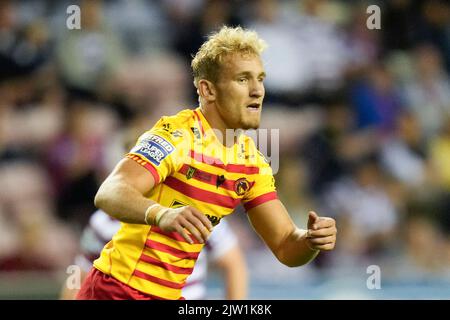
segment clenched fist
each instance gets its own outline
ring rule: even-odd
[[[336,241],[336,236],[337,232],[335,220],[331,218],[327,217],[320,217],[314,212],[310,210],[309,214],[307,227],[306,242],[309,248],[313,250],[323,250],[328,251],[334,249]]]

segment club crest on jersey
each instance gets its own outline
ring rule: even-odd
[[[131,153],[139,154],[143,156],[155,165],[159,166],[162,160],[163,160],[171,153],[175,150],[174,146],[169,142],[165,139],[157,135],[150,134],[145,136],[145,138],[140,141],[131,151]]]
[[[244,195],[247,190],[249,189],[250,185],[246,178],[241,178],[237,180],[236,179],[234,186],[234,190],[238,196],[240,196]]]

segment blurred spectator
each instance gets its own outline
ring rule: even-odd
[[[450,3],[446,0],[424,0],[420,6],[421,12],[420,18],[418,21],[419,28],[417,28],[417,34],[418,42],[432,43],[440,52],[440,54],[443,58],[443,65],[446,69],[448,74],[450,71],[450,43],[449,39],[450,35]]]
[[[426,137],[428,139],[437,133],[443,125],[443,121],[450,113],[450,80],[448,74],[445,73],[440,54],[433,46],[427,45],[423,45],[416,48],[414,52],[415,63],[414,68],[415,73],[413,79],[406,85],[405,92],[406,100],[407,104],[417,115]]]
[[[381,149],[381,160],[387,172],[406,185],[410,187],[419,187],[427,182],[428,169],[427,168],[428,155],[427,148],[421,128],[420,124],[415,114],[406,111],[401,114],[397,120],[395,134],[392,138],[385,141]]]
[[[344,27],[345,46],[349,59],[345,72],[347,76],[359,76],[363,75],[367,67],[378,60],[381,53],[382,47],[380,39],[380,32],[377,30],[371,30],[367,28],[367,3],[356,2],[349,11],[350,17]],[[394,32],[391,29],[390,32]]]
[[[4,271],[29,270],[46,270],[55,271],[64,267],[72,260],[77,249],[76,242],[76,236],[70,228],[56,219],[50,191],[47,184],[48,178],[42,168],[31,162],[13,161],[2,163],[0,167],[0,181],[2,188],[0,195],[0,219],[3,223],[1,228],[5,230],[0,239],[0,247],[5,248],[0,255],[0,270]]]
[[[0,85],[0,157],[10,154],[27,158],[39,156],[42,156],[49,145],[63,129],[64,123],[64,112],[63,108],[64,98],[64,93],[61,87],[51,80],[51,73],[45,72],[19,78]],[[46,78],[46,82],[42,82],[42,78]]]
[[[240,21],[233,14],[233,1],[225,0],[205,0],[202,6],[190,4],[198,9],[190,13],[182,12],[173,7],[175,1],[166,1],[168,6],[172,3],[168,8],[174,23],[178,28],[174,38],[174,48],[190,64],[191,56],[196,53],[207,35],[218,29],[223,25],[239,25]],[[180,21],[178,19],[181,14],[185,18]]]
[[[403,106],[399,93],[396,87],[390,72],[383,64],[376,64],[369,67],[367,77],[357,81],[351,90],[351,99],[355,110],[357,122],[357,126],[362,129],[371,128],[384,135],[391,134],[394,128],[396,120]]]
[[[74,101],[70,107],[67,117],[67,129],[54,143],[48,151],[47,164],[57,193],[59,212],[61,216],[67,219],[75,219],[75,225],[79,224],[84,225],[94,208],[93,199],[101,181],[105,178],[108,168],[105,167],[105,147],[117,126],[116,114],[104,107],[85,101]]]
[[[335,88],[341,84],[341,79],[347,60],[342,36],[334,25],[316,16],[317,12],[314,8],[314,2],[308,1],[304,8],[304,12],[300,12],[301,7],[293,10],[285,2],[280,3],[272,0],[255,1],[255,15],[249,24],[250,28],[255,29],[270,45],[263,55],[266,71],[270,75],[266,80],[266,101],[275,102],[296,106],[304,100],[312,89],[327,90]],[[281,48],[290,48],[285,51]]]
[[[376,145],[373,142],[373,137],[370,133],[360,132],[355,132],[355,121],[354,114],[342,96],[337,95],[331,97],[325,102],[322,128],[308,138],[302,146],[300,153],[305,160],[308,170],[308,183],[313,193],[319,198],[328,186],[346,173],[348,163],[372,151]]]
[[[24,76],[29,74],[47,62],[50,57],[50,48],[48,31],[44,21],[37,20],[25,26],[19,25],[17,17],[16,4],[12,1],[7,0],[0,3],[0,80],[10,79],[15,77]]]
[[[297,226],[307,226],[308,212],[315,207],[314,201],[309,189],[309,185],[307,177],[308,173],[307,169],[303,161],[295,157],[284,157],[281,161],[280,170],[276,176],[277,185],[277,189],[280,195],[280,197],[287,210],[290,214]]]
[[[171,37],[173,37],[172,28],[162,7],[159,1],[133,0],[135,1],[106,1],[103,6],[104,12],[104,16],[108,17],[109,26],[113,32],[119,34],[122,44],[126,51],[134,55],[144,55],[150,53],[154,53],[167,48],[170,42]],[[111,34],[107,33],[108,37]]]
[[[356,253],[360,255],[373,255],[382,253],[394,235],[398,221],[398,214],[394,204],[389,197],[385,190],[385,183],[382,172],[375,156],[368,156],[362,158],[352,166],[352,172],[349,176],[345,176],[333,184],[324,199],[326,206],[332,215],[336,217],[337,221],[344,224],[344,228],[351,234],[351,243],[341,242],[341,247],[346,248],[347,246],[354,247],[357,243],[359,252],[350,249],[350,252]]]
[[[180,57],[172,52],[162,52],[158,53],[136,57],[132,60],[124,62],[117,70],[115,76],[110,79],[109,85],[104,87],[102,94],[104,100],[114,103],[121,102],[128,110],[129,119],[135,117],[139,117],[143,120],[147,121],[147,126],[164,114],[168,114],[175,113],[182,109],[190,107],[183,104],[190,100],[189,97],[191,91],[187,68]]]
[[[430,160],[433,170],[435,181],[442,189],[449,193],[450,193],[450,114],[445,120],[445,122],[440,134],[432,138],[430,142]]]
[[[97,91],[102,84],[118,67],[124,58],[125,50],[119,37],[111,29],[108,25],[103,13],[102,1],[98,0],[83,0],[81,3],[81,29],[67,30],[62,34],[57,44],[57,59],[62,75],[68,86],[81,90],[90,92]]]
[[[414,24],[411,24],[411,20],[416,21],[419,16],[417,2],[416,0],[393,0],[389,1],[385,1],[382,10],[383,13],[381,17],[382,18],[381,25],[382,23],[383,47],[384,51],[401,50],[408,50],[412,48],[415,42],[418,27]]]
[[[402,222],[403,227],[399,234],[400,238],[395,243],[393,253],[384,263],[386,265],[387,277],[393,277],[412,278],[420,280],[430,276],[441,276],[445,274],[446,264],[447,258],[445,249],[448,245],[445,238],[437,224],[438,222],[436,214],[433,215],[433,206],[429,203],[417,199],[408,202],[404,218]]]

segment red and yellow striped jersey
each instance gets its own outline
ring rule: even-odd
[[[149,170],[157,183],[148,197],[166,207],[174,207],[190,205],[204,213],[215,226],[223,217],[231,213],[241,202],[247,210],[264,202],[277,198],[272,171],[264,157],[257,149],[252,139],[244,134],[238,136],[233,146],[228,148],[223,145],[208,123],[199,108],[193,110],[184,110],[173,116],[161,118],[152,129],[143,134],[127,156]],[[181,299],[181,290],[188,276],[192,271],[196,260],[203,246],[192,236],[194,243],[190,244],[176,232],[164,232],[156,226],[122,223],[120,229],[113,238],[104,248],[100,256],[93,264],[97,269],[138,290],[159,299]]]

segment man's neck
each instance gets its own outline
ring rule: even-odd
[[[202,113],[208,122],[211,128],[220,131],[222,135],[223,139],[222,144],[223,144],[227,147],[229,147],[234,146],[232,145],[238,141],[235,137],[234,141],[229,143],[229,145],[225,145],[226,139],[225,140],[226,134],[226,129],[228,129],[226,123],[225,123],[215,107],[215,106],[207,106],[200,105],[200,109]]]

